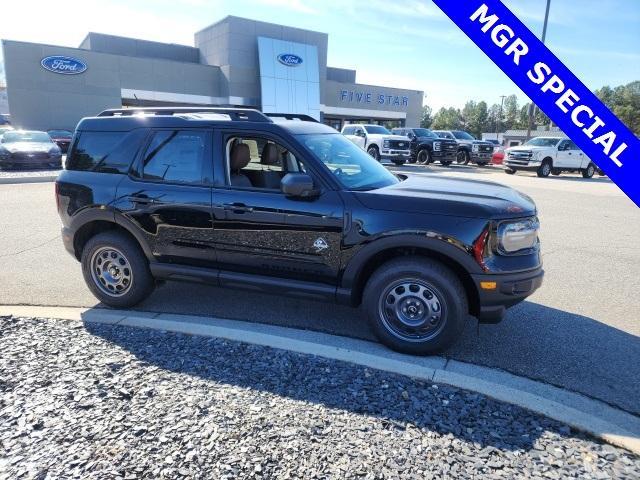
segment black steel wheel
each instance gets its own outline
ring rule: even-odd
[[[391,348],[405,353],[420,354],[429,354],[445,349],[458,338],[468,312],[466,293],[460,281],[454,273],[437,261],[421,257],[403,257],[386,263],[374,272],[366,286],[363,298],[363,306],[368,316],[373,329],[380,341]]]
[[[380,154],[377,146],[376,145],[372,145],[368,147],[367,152],[369,155],[378,161],[380,161]]]

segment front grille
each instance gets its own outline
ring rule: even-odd
[[[493,145],[479,145],[479,152],[482,153],[492,153],[493,151]]]
[[[507,159],[510,164],[521,165],[527,165],[532,157],[532,152],[526,151],[518,151],[514,152],[508,152]]]
[[[391,149],[404,150],[409,149],[410,145],[408,139],[407,141],[397,140],[390,140],[389,143],[389,148]]]
[[[453,142],[449,142],[447,143],[443,143],[441,148],[442,148],[443,151],[452,152],[457,152],[458,147],[457,143]]]
[[[15,152],[11,155],[11,159],[15,160],[24,161],[37,161],[49,159],[49,154],[46,152]]]

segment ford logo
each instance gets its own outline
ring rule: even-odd
[[[47,70],[56,73],[69,75],[80,74],[87,70],[87,65],[82,61],[72,57],[62,56],[49,56],[42,59],[41,62],[42,67]]]
[[[278,61],[284,65],[292,67],[298,66],[302,64],[303,62],[302,58],[294,54],[284,53],[277,56]]]

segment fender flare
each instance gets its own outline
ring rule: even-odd
[[[415,232],[411,233],[400,233],[387,236],[372,241],[355,254],[348,262],[343,272],[341,288],[352,289],[358,284],[360,274],[368,263],[379,253],[396,248],[419,248],[429,250],[446,258],[460,266],[470,274],[480,274],[485,273],[468,252],[466,246],[461,242],[455,239],[431,232]]]

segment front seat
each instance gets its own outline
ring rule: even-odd
[[[248,145],[241,143],[237,143],[232,146],[230,157],[230,182],[231,186],[246,187],[254,187],[248,177],[240,171],[247,166],[251,160],[250,153],[250,149]]]
[[[275,170],[270,170],[268,169],[261,171],[259,176],[257,176],[254,182],[258,188],[275,189],[280,189],[280,186],[282,177],[280,172]],[[267,166],[280,166],[280,157],[278,149],[276,145],[272,143],[267,143],[263,148],[261,155],[261,164]]]

